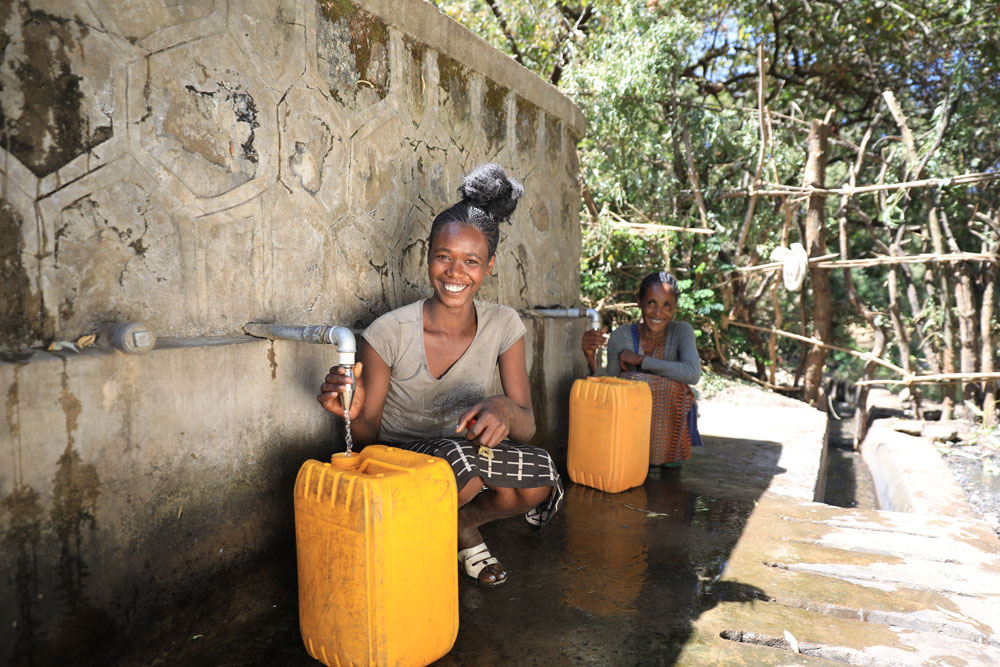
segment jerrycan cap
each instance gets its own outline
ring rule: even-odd
[[[360,457],[358,453],[339,452],[332,455],[330,463],[333,468],[340,470],[352,470],[358,468],[360,464]]]

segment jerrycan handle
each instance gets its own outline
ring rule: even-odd
[[[360,473],[365,474],[373,464],[380,468],[387,468],[398,472],[415,473],[413,468],[369,458],[362,462],[359,468]]]
[[[611,376],[600,376],[596,377],[590,377],[589,379],[595,382],[605,384],[614,384],[627,385],[634,384],[641,381]]]

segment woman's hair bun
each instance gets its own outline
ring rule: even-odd
[[[524,188],[520,183],[508,177],[503,168],[496,164],[489,163],[478,166],[465,176],[458,190],[463,199],[469,204],[487,213],[497,221],[508,220],[516,208],[518,200],[524,193]]]

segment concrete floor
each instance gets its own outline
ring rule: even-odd
[[[562,515],[539,533],[519,518],[487,526],[482,530],[493,552],[509,570],[509,582],[497,590],[482,590],[467,581],[460,582],[460,629],[453,650],[435,664],[443,666],[568,665],[866,664],[871,666],[942,664],[1000,664],[1000,596],[1000,546],[975,522],[834,507],[812,502],[817,488],[823,489],[826,419],[821,413],[775,395],[743,390],[702,403],[700,424],[705,444],[680,471],[653,471],[642,486],[613,495],[569,483]],[[298,636],[294,590],[265,616],[247,624],[232,623],[176,642],[143,664],[198,665],[313,665]]]

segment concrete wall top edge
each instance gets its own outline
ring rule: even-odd
[[[577,139],[583,137],[586,129],[585,117],[577,105],[557,88],[523,66],[424,0],[359,0],[356,4],[373,13],[392,26],[511,89],[546,112],[564,121]]]

